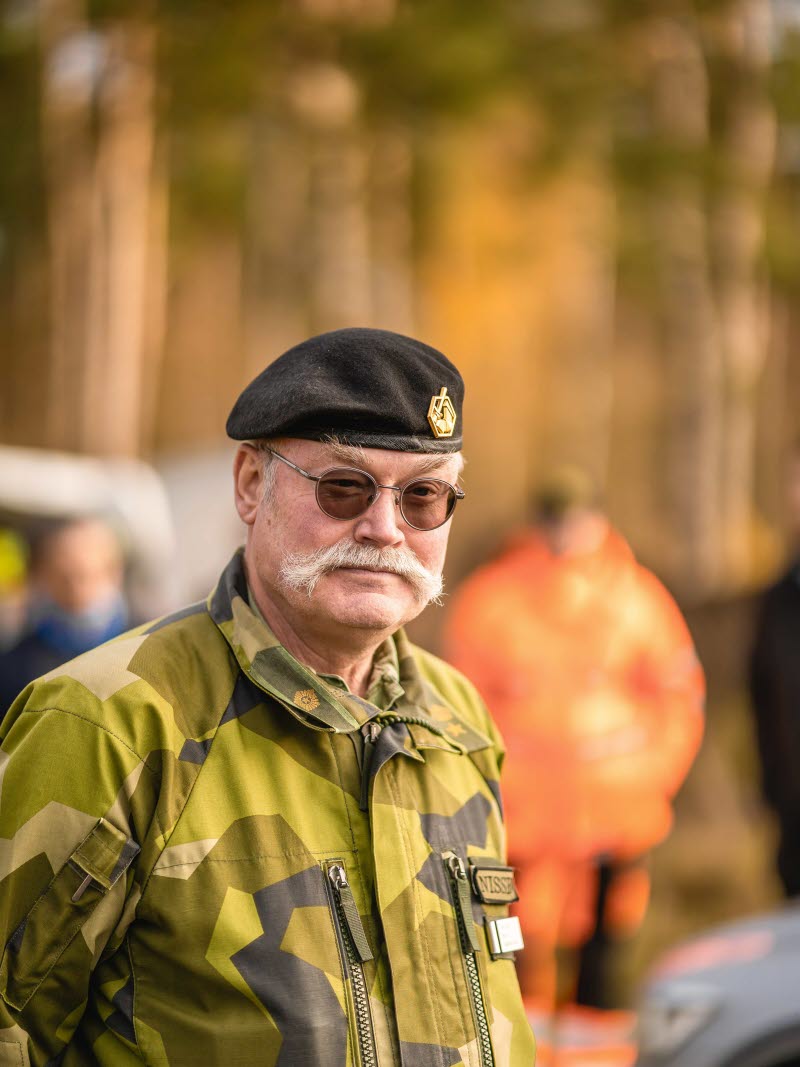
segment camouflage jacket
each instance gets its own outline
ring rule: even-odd
[[[497,785],[501,743],[478,697],[464,677],[396,634],[400,697],[388,712],[331,686],[289,656],[248,605],[241,557],[235,556],[209,600],[122,636],[38,680],[17,699],[3,725],[0,755],[0,921],[4,948],[0,970],[0,1065],[23,1067],[109,1065],[283,1067],[525,1067],[534,1062],[534,1043],[522,1006],[513,963],[501,937],[509,889]]]

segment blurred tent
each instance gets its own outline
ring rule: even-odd
[[[30,536],[49,521],[88,515],[103,517],[115,529],[122,542],[126,559],[127,589],[134,617],[147,618],[163,614],[176,606],[175,558],[176,548],[174,524],[163,482],[153,468],[138,459],[100,459],[44,450],[0,446],[0,524]]]
[[[232,554],[244,541],[244,528],[234,507],[232,473],[233,445],[217,449],[200,449],[187,453],[171,453],[158,460],[157,469],[166,489],[180,551],[175,558],[175,577],[183,602],[206,597],[214,586]]]

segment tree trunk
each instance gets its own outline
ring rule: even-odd
[[[751,577],[753,562],[753,522],[757,388],[765,365],[769,342],[769,298],[767,278],[759,261],[764,237],[764,205],[775,154],[775,116],[768,98],[766,81],[770,62],[770,0],[742,0],[731,7],[712,26],[719,48],[733,73],[721,104],[724,110],[723,155],[728,182],[711,206],[715,283],[725,377],[725,429],[721,467],[722,557],[726,582],[739,587]]]
[[[658,273],[657,307],[661,355],[667,378],[667,490],[668,524],[671,531],[668,560],[671,581],[687,597],[699,597],[717,586],[720,576],[720,456],[722,436],[722,364],[707,249],[708,235],[702,182],[688,167],[676,168],[659,182],[653,193],[651,221]],[[699,153],[707,145],[708,88],[704,57],[692,32],[675,20],[658,20],[650,39],[654,138],[677,153]]]
[[[87,252],[92,242],[92,219],[95,178],[90,123],[99,42],[89,34],[82,0],[44,0],[40,6],[40,33],[43,68],[42,101],[42,128],[44,171],[47,195],[50,274],[50,356],[41,415],[44,442],[55,447],[78,449],[81,441],[83,358],[87,348],[91,280]]]
[[[240,378],[242,386],[262,370],[268,360],[304,338],[307,332],[305,305],[307,246],[307,215],[309,164],[302,140],[290,123],[278,117],[258,112],[251,128],[248,173],[247,223],[244,248],[244,305],[245,359]]]
[[[311,333],[353,325],[372,325],[373,313],[372,221],[370,215],[370,163],[366,139],[358,120],[359,101],[355,83],[343,69],[330,63],[299,66],[287,80],[286,96],[281,101],[281,116],[269,110],[259,114],[252,128],[245,271],[247,357],[242,381],[262,369],[266,360]]]
[[[148,222],[148,251],[144,298],[145,309],[142,342],[142,396],[140,426],[142,451],[146,455],[154,450],[157,433],[157,422],[160,386],[165,367],[168,301],[169,194],[167,158],[165,147],[162,142],[154,150]]]
[[[596,143],[584,146],[589,163],[575,163],[559,178],[555,210],[561,213],[552,253],[561,262],[561,269],[553,271],[553,288],[545,312],[545,349],[542,353],[543,373],[542,394],[547,397],[544,416],[548,429],[541,442],[541,458],[547,465],[571,463],[585,470],[601,490],[607,489],[614,395],[613,346],[615,299],[615,271],[613,259],[614,196],[605,167],[605,156]]]
[[[83,449],[94,453],[136,455],[141,449],[143,378],[148,327],[148,284],[150,280],[151,255],[154,134],[154,30],[150,24],[133,21],[118,25],[108,33],[108,62],[99,90],[100,134],[97,153],[97,193],[91,251],[94,271],[92,311],[86,360],[86,381],[83,398]]]
[[[44,419],[52,446],[102,454],[136,455],[141,449],[142,379],[147,345],[160,345],[166,234],[163,227],[153,227],[152,200],[154,137],[154,28],[145,19],[120,23],[102,35],[88,28],[81,0],[46,0],[41,9],[41,34],[44,63],[43,116],[44,157],[49,215],[51,318],[51,359]],[[155,259],[151,257],[153,237],[157,242]]]
[[[371,299],[375,324],[404,333],[414,332],[413,223],[411,205],[411,185],[413,169],[413,144],[407,131],[399,127],[383,128],[373,132],[368,168],[371,263]]]
[[[309,283],[311,328],[313,332],[355,325],[372,326],[372,312],[369,239],[370,233],[367,194],[367,154],[365,142],[357,130],[351,127],[312,134],[312,163],[310,197],[310,245],[312,252]]]

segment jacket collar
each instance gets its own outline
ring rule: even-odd
[[[207,602],[209,613],[230,647],[241,669],[254,684],[281,704],[298,720],[312,729],[341,733],[353,732],[370,719],[382,716],[380,710],[362,698],[327,685],[315,672],[301,664],[280,644],[266,623],[249,605],[242,549],[229,562]],[[409,730],[417,747],[438,748],[467,752],[489,747],[491,741],[473,728],[420,673],[412,645],[401,629],[393,637],[397,651],[401,685],[404,693],[390,716],[420,720],[410,725]]]

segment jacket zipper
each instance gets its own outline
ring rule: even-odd
[[[364,725],[361,730],[363,738],[363,753],[361,767],[361,777],[360,810],[364,812],[368,811],[368,805],[370,774],[376,743],[382,729],[382,724],[373,720]]]
[[[443,857],[449,874],[461,946],[464,958],[468,981],[468,986],[477,1028],[481,1067],[494,1067],[494,1060],[487,1014],[481,986],[476,953],[481,949],[472,912],[470,888],[465,864],[459,856],[451,852],[446,852]]]
[[[374,958],[343,865],[335,861],[328,866],[327,872],[333,891],[336,919],[345,948],[352,989],[356,1021],[361,1067],[378,1067],[373,1027],[363,963]]]

